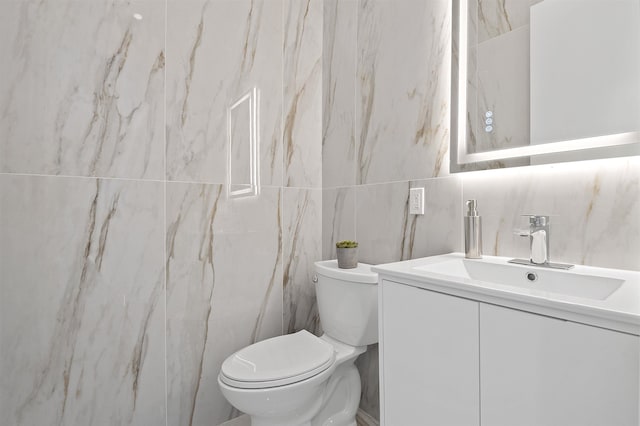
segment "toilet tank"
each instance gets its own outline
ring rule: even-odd
[[[354,346],[364,346],[378,342],[378,275],[370,270],[371,266],[360,262],[357,267],[352,269],[339,269],[336,260],[315,262],[317,281],[315,286],[317,301],[321,324],[325,334],[344,343]]]

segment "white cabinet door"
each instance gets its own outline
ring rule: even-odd
[[[473,426],[479,424],[478,302],[437,293],[391,282],[385,280],[382,284],[382,310],[381,341],[383,426]]]
[[[638,337],[626,334],[495,306],[480,304],[480,339],[481,425],[487,426],[638,426],[640,342]]]

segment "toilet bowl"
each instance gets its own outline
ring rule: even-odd
[[[357,268],[345,270],[339,269],[335,261],[316,262],[316,292],[321,323],[326,333],[320,338],[304,330],[288,335],[271,338],[246,347],[227,358],[223,363],[218,379],[219,386],[224,396],[234,407],[250,416],[252,426],[355,426],[355,415],[360,401],[360,377],[354,362],[359,355],[366,351],[366,346],[377,342],[377,274],[370,271],[370,265],[360,263]]]

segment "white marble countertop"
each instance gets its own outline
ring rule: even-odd
[[[381,281],[385,279],[456,296],[577,322],[632,334],[640,335],[640,272],[583,266],[577,265],[569,271],[552,271],[559,274],[571,274],[618,279],[623,281],[619,288],[602,300],[573,296],[536,289],[534,284],[529,287],[515,286],[473,279],[462,269],[448,273],[436,273],[437,266],[432,271],[416,268],[456,260],[463,260],[467,262],[479,262],[506,265],[513,268],[522,268],[522,272],[533,271],[541,274],[549,269],[529,266],[507,264],[510,258],[502,257],[486,256],[478,260],[464,259],[464,254],[458,253],[448,254],[373,266],[372,271],[379,273]]]

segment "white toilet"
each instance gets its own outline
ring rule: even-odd
[[[218,377],[218,383],[224,395],[233,406],[250,416],[252,426],[356,426],[355,415],[359,405],[361,387],[359,374],[354,364],[355,359],[366,350],[366,346],[378,342],[377,315],[377,274],[372,272],[369,265],[360,263],[355,269],[339,269],[336,260],[315,263],[317,276],[316,293],[320,318],[325,334],[319,338],[304,330],[294,334],[281,336],[262,341],[242,349],[225,360]]]

